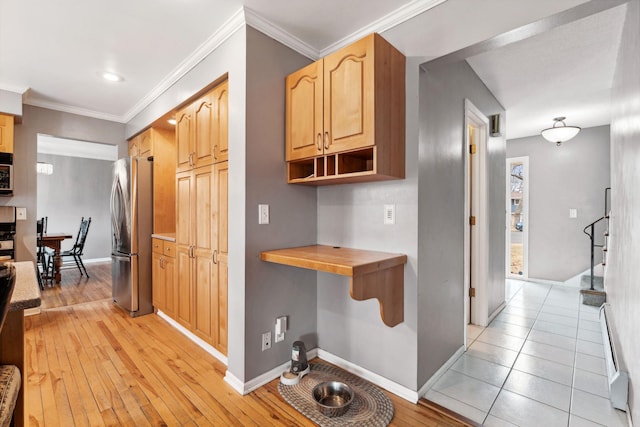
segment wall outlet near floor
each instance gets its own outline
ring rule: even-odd
[[[266,332],[262,334],[262,352],[271,348],[271,332]]]

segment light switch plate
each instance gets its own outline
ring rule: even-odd
[[[569,211],[569,218],[573,218],[571,219],[577,218],[577,209],[573,208],[570,208]]]
[[[395,205],[391,204],[387,204],[389,205],[384,205],[384,224],[387,225],[391,225],[395,224]]]
[[[259,209],[259,224],[269,224],[269,205],[267,204],[260,204],[258,205]]]
[[[16,220],[25,220],[27,219],[26,208],[16,208]]]

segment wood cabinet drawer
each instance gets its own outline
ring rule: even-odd
[[[163,254],[166,256],[171,257],[175,257],[175,244],[174,242],[164,241],[164,245]]]
[[[154,253],[163,254],[163,241],[160,239],[156,238],[152,238],[152,252]]]

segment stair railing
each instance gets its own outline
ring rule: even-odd
[[[595,244],[595,227],[597,223],[604,220],[609,218],[609,211],[608,207],[609,201],[609,193],[612,187],[606,187],[605,190],[604,211],[604,215],[590,224],[585,227],[583,231],[590,239],[590,255],[591,259],[590,266],[590,289],[591,291],[595,290],[594,283],[594,252],[596,247],[604,248],[606,245],[599,245]],[[608,235],[608,228],[605,233],[605,239]],[[586,230],[590,230],[589,232]]]

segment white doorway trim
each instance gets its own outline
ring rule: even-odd
[[[529,210],[529,156],[523,156],[521,157],[506,158],[506,195],[506,208],[507,218],[506,216],[505,251],[506,261],[505,265],[507,278],[524,280],[528,280],[528,250]],[[522,233],[523,255],[523,260],[522,275],[514,274],[511,273],[511,196],[511,184],[510,180],[511,174],[511,163],[523,163],[523,202],[522,218],[523,228]]]
[[[489,222],[487,200],[487,172],[486,168],[487,144],[489,137],[489,120],[470,100],[465,99],[464,153],[465,163],[464,191],[465,195],[464,216],[464,305],[465,346],[466,344],[466,326],[470,323],[481,326],[486,326],[488,322],[488,299],[487,290],[488,268],[488,226]],[[476,220],[475,226],[469,226],[469,217],[470,213],[475,216]],[[469,146],[472,141],[476,146],[476,154],[470,155]],[[469,292],[471,283],[475,289],[475,297],[469,298]],[[472,164],[473,176],[468,173]],[[472,196],[474,203],[469,203]],[[472,128],[473,132],[468,131]]]

